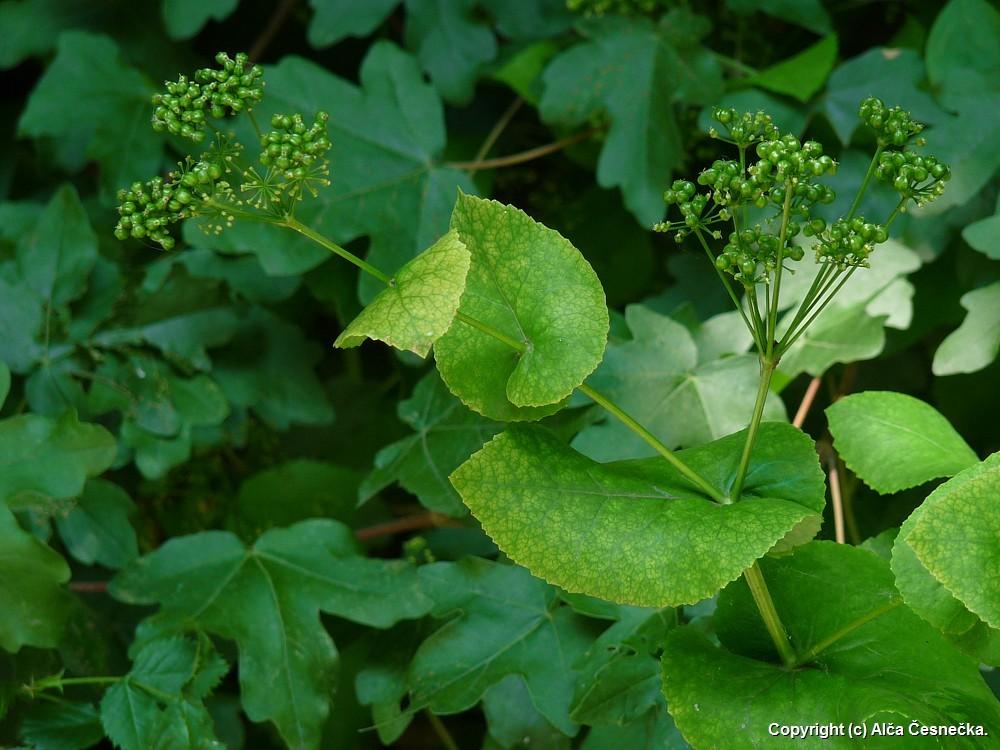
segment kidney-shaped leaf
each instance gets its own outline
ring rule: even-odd
[[[867,484],[880,493],[892,493],[944,476],[951,476],[977,462],[977,456],[944,416],[925,402],[904,394],[892,392],[870,391],[848,396],[834,403],[826,411],[837,450],[847,465]]]
[[[452,474],[452,482],[484,529],[504,552],[538,576],[569,590],[624,603],[646,606],[672,606],[696,602],[718,592],[793,530],[818,529],[825,500],[824,483],[812,442],[804,433],[787,424],[763,423],[740,503],[716,504],[698,491],[669,464],[658,458],[600,464],[580,455],[543,427],[516,427],[498,436]],[[725,495],[732,485],[745,438],[745,431],[676,454]]]
[[[163,617],[180,622],[194,622],[210,633],[236,640],[240,653],[239,670],[242,702],[247,714],[254,721],[273,720],[290,748],[316,748],[328,710],[338,652],[318,617],[320,610],[375,627],[387,627],[399,620],[421,616],[430,609],[430,601],[420,593],[415,568],[404,562],[369,560],[357,556],[354,539],[348,528],[331,520],[314,520],[267,532],[249,549],[233,533],[212,531],[172,539],[155,552],[132,563],[113,580],[110,590],[117,599],[136,604],[161,603]]]
[[[862,723],[889,722],[908,731],[911,721],[930,726],[972,724],[992,736],[1000,735],[1000,709],[975,664],[901,603],[886,561],[863,549],[818,541],[799,548],[793,555],[764,559],[761,566],[777,610],[804,665],[788,670],[770,660],[774,652],[745,582],[739,581],[721,593],[715,621],[721,647],[690,627],[668,633],[663,660],[664,690],[672,716],[687,741],[696,748],[754,749],[764,747],[884,748],[986,748],[983,738],[950,736],[946,745],[940,736],[870,737],[866,740],[841,736],[792,740],[768,736],[771,723],[799,726]]]
[[[927,570],[972,611],[994,628],[1000,628],[1000,541],[1000,504],[996,501],[1000,495],[1000,451],[960,473],[931,493],[919,509],[911,528],[906,529],[905,539]]]
[[[517,208],[463,194],[459,198],[452,216],[452,225],[473,258],[460,311],[522,345],[523,352],[470,324],[459,320],[434,346],[438,368],[449,389],[473,410],[497,420],[536,419],[559,410],[561,403],[599,365],[607,340],[609,318],[602,287],[595,272],[575,247],[560,234],[537,223]]]
[[[357,346],[367,338],[380,340],[398,349],[409,350],[424,358],[436,340],[449,329],[458,309],[470,263],[470,255],[453,229],[432,246],[404,266],[394,277],[387,288],[378,294],[336,339],[335,346],[342,348]]]

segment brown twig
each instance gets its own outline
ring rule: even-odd
[[[486,158],[492,148],[514,116],[523,104],[523,99],[519,96],[514,99],[495,124],[485,139],[474,157],[474,162],[480,162]],[[477,170],[470,167],[469,172],[470,178]]]
[[[837,543],[841,544],[845,543],[844,520],[844,516],[843,503],[839,478],[838,461],[835,453],[831,451],[831,455],[828,465],[828,480],[830,488],[835,531],[835,539]]]
[[[251,62],[257,61],[261,56],[285,22],[296,4],[297,0],[283,0],[277,6],[249,51],[248,55]]]
[[[108,585],[108,581],[76,581],[68,583],[68,590],[80,593],[103,593],[107,592]]]
[[[472,170],[499,168],[521,164],[561,150],[569,146],[587,139],[594,134],[594,130],[585,130],[558,140],[554,142],[511,155],[490,159],[462,162],[449,162],[445,165],[455,169]]]
[[[802,427],[818,391],[822,383],[822,377],[814,377],[810,382],[800,404],[793,420],[793,425],[798,428]]]
[[[409,516],[405,516],[394,520],[355,530],[356,538],[362,541],[403,532],[443,526],[461,526],[457,522],[445,515],[432,512],[426,512]]]

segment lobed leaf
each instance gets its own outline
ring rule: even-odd
[[[797,428],[778,423],[763,423],[750,465],[743,500],[730,504],[716,504],[690,485],[671,465],[658,458],[599,464],[577,453],[543,427],[514,427],[499,435],[452,474],[452,482],[487,533],[505,553],[537,575],[568,590],[619,602],[644,606],[674,606],[706,599],[740,574],[793,530],[818,530],[825,501],[825,486],[812,441]],[[725,496],[731,489],[746,433],[740,432],[705,445],[678,452],[677,457],[703,476]]]
[[[338,659],[336,647],[319,620],[320,610],[375,627],[388,627],[398,620],[422,616],[431,606],[420,590],[415,569],[407,563],[365,559],[358,556],[352,534],[345,526],[331,520],[313,520],[265,533],[250,549],[228,532],[212,531],[171,539],[157,551],[128,565],[112,582],[109,590],[119,600],[136,604],[161,604],[161,617],[179,625],[191,621],[207,632],[236,641],[239,650],[241,697],[247,716],[254,721],[272,720],[291,749],[304,750],[318,747],[321,730],[329,711],[329,700]]]
[[[975,372],[983,369],[994,361],[1000,348],[1000,281],[964,294],[959,302],[968,312],[961,325],[944,339],[935,353],[932,368],[935,375],[948,375]]]

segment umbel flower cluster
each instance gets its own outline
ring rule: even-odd
[[[696,183],[677,179],[665,193],[664,202],[677,208],[681,219],[657,224],[654,230],[671,233],[679,242],[693,235],[709,256],[762,351],[787,348],[838,291],[857,267],[867,267],[876,246],[887,240],[889,226],[910,201],[920,206],[939,196],[951,174],[947,166],[932,156],[918,154],[912,147],[924,145],[921,124],[900,107],[890,107],[871,96],[860,103],[859,117],[875,134],[877,148],[868,171],[847,214],[828,225],[823,218],[812,215],[816,204],[832,204],[837,196],[822,180],[836,173],[837,165],[818,142],[782,133],[765,113],[739,113],[732,109],[715,108],[713,118],[721,128],[712,128],[709,135],[736,147],[739,159],[717,160],[699,174]],[[803,300],[782,342],[774,342],[780,281],[785,262],[802,260],[806,243],[810,245],[820,266],[815,282]],[[871,178],[889,184],[901,197],[896,208],[881,224],[856,214]],[[729,279],[741,283],[747,295],[745,304],[738,301]],[[721,250],[713,251],[707,240],[723,241]],[[761,286],[764,295],[763,306],[757,296]]]
[[[273,115],[270,132],[262,135],[251,111],[263,98],[263,69],[249,63],[246,54],[237,54],[234,59],[221,52],[215,57],[219,67],[198,69],[191,79],[182,75],[174,82],[166,82],[164,91],[153,95],[152,129],[165,131],[202,143],[209,129],[215,132],[211,148],[197,156],[187,156],[173,172],[134,184],[118,192],[120,218],[115,229],[116,238],[148,239],[169,250],[176,244],[169,225],[190,218],[202,218],[201,229],[217,233],[232,225],[236,217],[272,223],[291,220],[297,203],[307,193],[316,196],[319,189],[330,184],[327,154],[332,145],[327,135],[328,114],[318,111],[308,126],[302,114]],[[258,166],[243,164],[244,147],[232,133],[223,133],[209,120],[233,115],[245,115],[259,136]]]

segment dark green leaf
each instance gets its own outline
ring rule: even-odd
[[[324,47],[334,44],[347,36],[364,37],[373,32],[388,16],[401,0],[366,0],[362,3],[355,0],[309,0],[315,12],[308,29],[308,41],[315,47]]]
[[[186,39],[196,35],[209,20],[221,21],[231,14],[238,5],[239,0],[163,0],[162,9],[163,21],[169,36],[174,39]]]
[[[836,62],[838,45],[837,34],[831,34],[797,54],[762,71],[750,79],[754,85],[781,94],[787,94],[803,102],[807,101],[822,87]]]
[[[406,0],[407,16],[406,34],[408,46],[414,49],[423,67],[444,99],[459,104],[467,103],[471,99],[479,70],[496,56],[497,44],[492,30],[473,15],[477,0]]]
[[[651,225],[664,216],[662,193],[681,157],[681,138],[674,111],[674,100],[681,98],[688,103],[709,104],[722,93],[721,74],[714,56],[698,43],[708,30],[707,21],[686,11],[673,10],[657,26],[645,20],[608,17],[581,27],[586,39],[557,56],[546,68],[540,110],[545,122],[576,127],[605,111],[612,122],[598,162],[597,179],[601,187],[621,187],[627,207],[643,225]]]
[[[113,483],[98,478],[88,482],[82,494],[67,515],[56,517],[57,527],[64,544],[72,556],[84,564],[90,565],[97,563],[112,569],[119,569],[136,557],[138,553],[136,534],[129,518],[135,511],[135,505],[125,491]]]
[[[537,711],[564,733],[572,736],[578,731],[568,714],[575,680],[571,667],[591,640],[583,621],[568,608],[558,606],[557,591],[520,568],[493,563],[479,558],[468,558],[458,563],[435,563],[420,568],[420,581],[434,602],[433,616],[452,619],[423,643],[411,663],[409,680],[412,696],[411,708],[428,707],[437,714],[458,713],[474,706],[487,689],[512,673],[522,675]]]
[[[97,710],[90,704],[65,702],[55,703],[36,702],[31,708],[21,725],[21,737],[38,750],[84,750],[98,743],[104,736]]]
[[[131,564],[115,578],[110,589],[118,600],[144,604],[161,603],[161,616],[179,624],[191,620],[208,632],[236,641],[240,651],[240,683],[244,710],[253,721],[273,720],[289,746],[298,750],[315,747],[329,708],[329,695],[338,660],[336,648],[319,621],[319,610],[376,627],[387,627],[401,619],[421,616],[431,604],[419,590],[415,569],[404,563],[359,558],[351,530],[331,520],[314,520],[266,533],[248,549],[234,535],[224,532],[208,532],[172,539],[154,553]]]
[[[431,371],[416,386],[411,397],[400,402],[398,408],[399,419],[414,428],[414,434],[383,448],[375,457],[375,468],[360,486],[359,495],[363,502],[393,482],[398,482],[403,488],[417,496],[423,505],[434,511],[454,516],[464,515],[467,511],[447,476],[500,429],[500,425],[484,418],[467,409],[448,391],[435,371]]]

